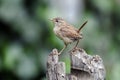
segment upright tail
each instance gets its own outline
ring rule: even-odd
[[[85,21],[83,25],[82,23],[82,25],[78,30],[78,34],[80,31],[85,25],[88,21],[86,21],[86,23]]]

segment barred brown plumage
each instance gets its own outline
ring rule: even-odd
[[[55,26],[53,30],[56,36],[60,38],[62,41],[63,39],[63,41],[65,45],[61,51],[59,52],[59,56],[67,46],[69,44],[73,42],[77,41],[77,42],[74,48],[76,48],[78,44],[80,39],[82,39],[82,35],[80,31],[85,25],[87,22],[87,21],[78,29],[76,29],[76,28],[69,24],[63,19],[59,17],[55,18],[53,18],[52,21],[54,22]]]

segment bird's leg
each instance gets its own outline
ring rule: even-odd
[[[70,49],[70,52],[76,50],[77,48],[77,46],[79,42],[79,41],[78,39],[76,44],[72,49],[71,51]]]
[[[75,49],[77,46],[79,42],[79,39],[76,44],[73,49]]]
[[[64,50],[67,46],[67,44],[65,44],[63,48],[59,53],[58,55],[60,55]]]

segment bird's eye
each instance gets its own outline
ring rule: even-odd
[[[57,22],[58,22],[58,19],[54,20]]]

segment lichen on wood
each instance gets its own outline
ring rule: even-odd
[[[71,72],[70,74],[66,74],[65,71],[65,63],[63,62],[59,62],[59,57],[57,49],[53,49],[53,50],[48,57],[47,66],[47,79],[50,80],[104,80],[106,75],[105,70],[103,63],[103,61],[100,56],[96,55],[90,56],[92,55],[89,55],[85,52],[86,51],[80,48],[77,48],[75,49],[70,52],[71,68]]]

